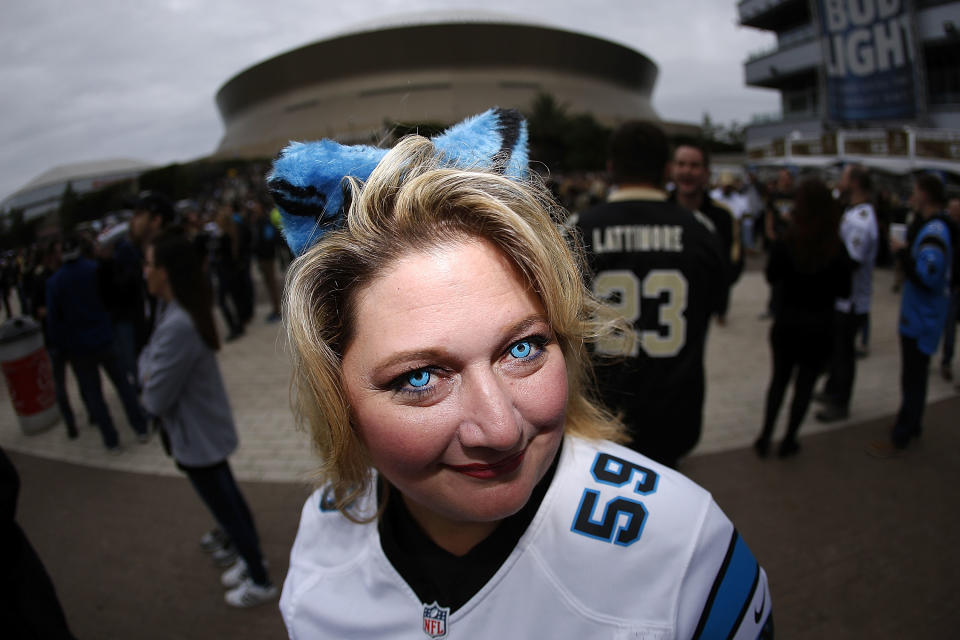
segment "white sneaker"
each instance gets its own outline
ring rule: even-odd
[[[249,574],[246,563],[242,558],[237,558],[236,562],[221,575],[221,583],[225,588],[232,589],[238,586],[249,577]]]
[[[200,540],[200,547],[206,552],[211,554],[229,544],[229,539],[223,531],[217,527],[205,533]]]
[[[278,595],[278,588],[272,584],[265,586],[256,585],[250,578],[246,578],[239,586],[226,592],[224,597],[227,604],[234,607],[243,608],[248,608],[274,600]]]
[[[250,576],[246,563],[241,557],[238,557],[235,563],[221,575],[221,584],[226,588],[231,589],[238,586]],[[268,568],[269,564],[267,560],[263,558],[262,563],[265,570]]]
[[[214,551],[211,555],[214,565],[218,567],[230,567],[236,560],[239,557],[236,548],[230,543]]]

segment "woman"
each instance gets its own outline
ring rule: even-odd
[[[565,239],[548,194],[518,178],[523,150],[510,150],[511,141],[526,141],[525,125],[514,113],[493,110],[459,125],[433,142],[415,135],[404,140],[358,179],[346,177],[347,205],[330,204],[341,192],[339,181],[312,175],[311,166],[361,166],[363,150],[349,150],[326,142],[292,147],[277,162],[269,182],[285,216],[285,233],[293,251],[302,252],[288,275],[284,312],[294,360],[295,410],[309,430],[320,461],[320,488],[306,502],[280,602],[290,638],[555,637],[756,637],[772,627],[766,576],[710,495],[679,474],[613,442],[624,439],[624,428],[591,400],[587,342],[605,331],[593,318],[599,306],[582,284],[582,258]],[[495,154],[483,167],[469,149],[483,147]],[[323,203],[308,222],[305,199]]]
[[[211,297],[196,249],[179,230],[169,230],[155,239],[146,251],[144,273],[148,291],[158,299],[162,307],[153,333],[139,360],[143,402],[148,412],[160,418],[163,438],[179,468],[185,473],[221,528],[236,548],[241,558],[221,578],[222,585],[231,589],[225,593],[226,603],[238,607],[248,607],[275,599],[277,590],[267,575],[252,515],[232,475],[227,458],[236,449],[238,441],[229,403],[215,356],[219,341],[211,309]]]
[[[795,373],[794,391],[786,435],[779,446],[778,455],[786,458],[799,452],[797,434],[808,409],[816,380],[829,358],[833,341],[834,301],[849,295],[853,265],[839,237],[838,228],[841,210],[827,187],[818,179],[803,181],[797,190],[790,224],[780,238],[773,243],[765,273],[771,287],[778,290],[780,298],[770,335],[772,355],[772,377],[768,388],[762,432],[753,445],[759,457],[765,457],[768,453],[778,413],[787,387]]]

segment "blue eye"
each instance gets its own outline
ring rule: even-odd
[[[431,375],[429,371],[425,369],[421,369],[412,373],[407,376],[407,381],[413,388],[421,388],[427,385],[431,379]]]
[[[532,354],[533,346],[530,341],[523,340],[517,343],[512,346],[509,351],[510,355],[516,358],[520,359],[529,357]]]

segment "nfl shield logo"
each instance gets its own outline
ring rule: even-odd
[[[429,605],[423,604],[423,629],[426,635],[431,638],[445,638],[447,634],[447,621],[450,611],[449,607],[440,607],[436,601]]]

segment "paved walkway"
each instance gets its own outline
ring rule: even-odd
[[[235,415],[242,446],[230,460],[237,477],[247,481],[300,481],[307,477],[314,463],[307,437],[296,429],[289,405],[289,360],[280,324],[265,324],[266,307],[260,305],[255,320],[244,337],[223,347],[219,359]],[[703,436],[693,455],[741,448],[753,441],[760,427],[765,393],[770,373],[770,357],[767,337],[770,323],[758,318],[766,304],[768,289],[755,262],[734,288],[727,326],[713,326],[708,341],[707,366],[708,381]],[[39,435],[26,436],[20,429],[5,386],[0,391],[0,445],[7,450],[98,467],[153,474],[179,475],[158,442],[138,446],[125,420],[119,398],[105,380],[105,394],[126,451],[121,456],[107,456],[96,428],[86,425],[85,414],[72,374],[68,374],[72,405],[80,420],[81,436],[77,441],[68,440],[62,423]],[[894,413],[900,402],[899,382],[900,357],[896,327],[900,294],[892,293],[892,270],[876,270],[870,357],[859,360],[850,420],[827,425],[816,422],[812,409],[800,434],[807,435]],[[953,396],[956,390],[931,369],[929,400],[934,401]],[[786,419],[787,407],[781,408],[781,431]]]

